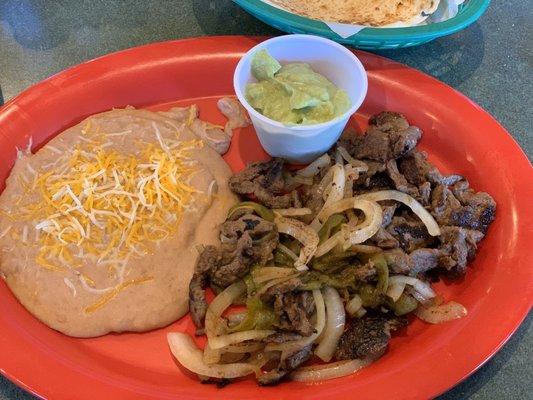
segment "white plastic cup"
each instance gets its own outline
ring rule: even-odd
[[[238,64],[234,76],[234,89],[239,100],[248,112],[261,143],[266,152],[274,157],[280,157],[294,163],[309,163],[330,149],[340,136],[350,118],[359,108],[367,95],[368,81],[366,72],[361,62],[353,53],[341,45],[331,40],[315,36],[298,34],[281,36],[260,43],[245,54]],[[350,109],[340,116],[330,121],[324,123],[308,125],[287,125],[266,117],[252,107],[247,101],[244,95],[247,83],[256,82],[251,72],[251,63],[253,55],[258,51],[265,49],[282,64],[294,62],[304,62],[310,64],[313,69],[327,78],[334,84],[348,93],[352,105]]]

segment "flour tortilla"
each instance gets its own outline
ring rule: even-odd
[[[128,287],[102,307],[91,313],[84,312],[86,308],[99,300],[103,293],[93,293],[84,288],[76,271],[55,272],[44,269],[34,261],[40,247],[35,238],[35,223],[14,222],[0,215],[0,235],[11,225],[13,230],[21,231],[25,223],[29,225],[28,244],[24,245],[9,234],[0,239],[0,274],[18,299],[29,311],[47,325],[70,336],[81,337],[91,337],[103,335],[109,332],[144,331],[164,326],[178,319],[188,312],[188,287],[198,255],[197,244],[216,244],[219,226],[225,219],[228,209],[237,201],[226,184],[232,172],[218,153],[207,145],[193,153],[200,166],[198,173],[194,175],[192,185],[206,194],[214,179],[219,192],[214,196],[199,195],[194,200],[195,211],[185,213],[176,233],[153,247],[153,254],[128,261],[126,268],[125,282],[149,276],[154,277],[152,281]],[[180,140],[199,139],[181,123],[187,114],[182,108],[166,113],[157,113],[129,108],[107,112],[90,117],[91,124],[107,134],[129,132],[122,136],[108,136],[113,143],[110,148],[126,154],[138,152],[135,142],[141,140],[157,144],[153,123],[157,126],[163,138],[175,138],[176,127],[180,129]],[[34,155],[26,155],[17,161],[7,182],[7,187],[0,197],[0,209],[7,213],[14,212],[19,206],[34,203],[41,197],[37,190],[17,205],[23,191],[19,177],[31,181],[29,169],[35,170],[54,162],[58,156],[56,149],[62,152],[71,152],[75,145],[83,143],[80,137],[87,120],[61,133]],[[95,281],[95,288],[111,287],[117,278],[110,276],[107,269],[86,261],[79,271],[88,275]]]
[[[412,21],[418,21],[421,16],[433,13],[437,8],[440,0],[270,0],[270,2],[292,12],[322,21],[374,26],[384,26],[401,22],[406,23]]]

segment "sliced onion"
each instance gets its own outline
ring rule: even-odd
[[[273,209],[274,213],[280,216],[290,217],[299,216],[303,216],[312,214],[312,210],[308,208],[289,208],[285,209]]]
[[[337,146],[337,150],[343,158],[347,162],[358,172],[364,172],[368,171],[368,165],[362,161],[358,160],[357,160],[351,156],[345,148],[341,146]]]
[[[220,362],[222,353],[220,349],[214,350],[216,349],[213,349],[207,344],[204,349],[203,354],[203,361],[204,363],[209,365],[216,364]]]
[[[356,200],[354,203],[354,208],[357,208],[363,211],[366,217],[363,223],[353,228],[346,225],[342,227],[341,232],[344,237],[344,249],[346,250],[351,246],[362,243],[369,239],[377,233],[381,226],[383,220],[381,207],[376,202],[361,200]]]
[[[271,280],[260,288],[261,289],[257,290],[254,296],[257,299],[270,288],[293,278],[299,277],[300,273],[298,272],[294,273],[294,274],[283,277],[276,279]]]
[[[316,310],[316,321],[314,333],[309,336],[300,339],[279,344],[274,343],[270,343],[265,347],[265,351],[282,351],[282,359],[295,353],[313,342],[321,335],[325,325],[325,306],[323,297],[320,290],[313,290],[313,294]]]
[[[317,365],[305,367],[302,367],[291,373],[290,378],[295,381],[306,382],[317,382],[341,377],[350,375],[369,365],[373,361],[366,359],[358,359],[352,360],[340,361],[322,365]]]
[[[225,322],[221,317],[224,311],[240,297],[245,292],[246,288],[244,281],[238,281],[228,287],[218,295],[215,298],[209,305],[206,313],[205,324],[205,329],[208,339],[222,333],[225,327]]]
[[[390,298],[395,302],[400,298],[404,291],[406,286],[406,282],[397,282],[395,283],[389,283],[386,294]]]
[[[344,197],[345,186],[346,182],[345,177],[345,171],[343,166],[339,164],[333,165],[328,172],[333,174],[331,183],[328,186],[329,190],[324,188],[324,192],[328,191],[327,192],[327,198],[325,198],[325,202],[322,208],[314,219],[310,224],[313,229],[317,232],[319,231],[322,225],[327,219],[330,216],[325,217],[323,216],[324,210],[327,210],[331,205],[336,203]]]
[[[298,256],[290,249],[286,246],[280,243],[279,243],[277,247],[281,251],[291,258],[294,262],[295,261],[298,259]]]
[[[241,343],[233,345],[228,346],[220,350],[223,353],[250,353],[261,350],[265,347],[264,343],[253,342],[251,343]]]
[[[345,307],[346,311],[350,316],[354,317],[358,311],[362,308],[362,300],[360,296],[356,294],[346,305]]]
[[[419,305],[417,309],[414,312],[417,317],[424,321],[429,323],[436,324],[447,322],[456,319],[461,318],[467,315],[467,311],[465,307],[459,303],[452,301],[442,305],[430,306]]]
[[[339,295],[336,289],[329,287],[325,287],[323,293],[327,315],[325,328],[321,337],[320,343],[314,353],[321,359],[326,362],[330,361],[337,347],[340,338],[344,330],[345,322],[345,312],[343,304]]]
[[[389,283],[389,288],[394,285],[399,285],[403,284],[404,289],[406,284],[412,286],[414,290],[418,296],[414,296],[420,301],[426,301],[436,296],[435,292],[434,292],[429,283],[428,283],[416,278],[402,275],[395,275],[393,276],[389,276],[388,285]]]
[[[317,250],[319,239],[317,232],[315,231],[309,226],[298,220],[282,217],[277,217],[275,220],[279,232],[290,235],[303,244],[299,257],[295,262],[295,268],[300,271],[307,270],[307,264],[311,259]]]
[[[318,246],[317,251],[316,251],[314,256],[317,258],[327,253],[333,249],[340,243],[342,239],[341,232],[338,232],[329,238],[324,242]]]
[[[357,196],[357,198],[375,201],[394,200],[402,203],[409,207],[423,222],[431,236],[439,236],[441,233],[440,229],[436,221],[426,209],[414,198],[402,192],[394,190],[386,190],[382,191],[374,192]]]
[[[270,280],[282,278],[289,276],[294,274],[295,270],[291,268],[273,267],[262,267],[264,268],[259,268],[253,271],[252,274],[254,282],[259,284]]]
[[[331,160],[330,156],[326,153],[320,157],[315,160],[310,164],[306,167],[298,171],[297,170],[297,174],[305,177],[313,177],[320,173],[320,171],[326,167],[330,164]]]
[[[240,312],[232,313],[228,315],[225,317],[228,322],[229,327],[234,326],[240,323],[246,318],[247,314],[247,312],[243,311],[245,312]]]
[[[221,349],[227,346],[243,342],[249,340],[258,340],[263,339],[275,333],[275,330],[250,330],[248,331],[236,332],[230,334],[212,337],[208,339],[209,346],[214,350]]]
[[[221,364],[208,365],[203,362],[203,353],[195,344],[191,337],[187,334],[175,332],[167,334],[167,339],[172,353],[179,363],[189,370],[197,374],[209,377],[231,379],[246,376],[250,374],[258,372],[257,367],[252,364],[246,363],[236,363],[220,365]]]
[[[354,227],[345,224],[341,227],[341,231],[332,236],[320,245],[315,253],[315,257],[319,257],[327,253],[340,243],[343,245],[343,251],[351,247],[362,243],[372,237],[379,229],[382,223],[382,209],[377,203],[365,200],[358,200],[355,198],[350,198],[341,200],[324,210],[324,215],[326,219],[330,216],[336,213],[340,213],[353,208],[361,210],[365,215],[365,220],[360,224]]]

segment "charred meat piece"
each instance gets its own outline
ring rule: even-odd
[[[264,339],[263,340],[264,343],[274,343],[279,344],[291,341],[299,340],[303,338],[303,336],[297,333],[293,332],[277,332],[273,334]]]
[[[224,288],[241,279],[248,274],[254,261],[252,257],[253,240],[248,232],[244,232],[240,239],[239,238],[235,247],[229,246],[223,246],[221,251],[222,255],[221,261],[212,269],[209,272],[209,278],[211,283]]]
[[[279,237],[276,225],[253,214],[249,213],[243,215],[236,220],[223,223],[221,227],[221,235],[227,239],[229,246],[229,253],[232,253],[231,243],[235,243],[246,233],[252,239],[252,244],[246,251],[247,256],[255,263],[260,266],[265,264],[268,260],[272,258],[272,253],[277,246],[279,241]]]
[[[205,288],[208,284],[208,273],[216,267],[221,260],[221,256],[217,248],[213,246],[206,246],[204,250],[201,254],[198,261],[192,278],[189,285],[189,308],[192,320],[199,329],[198,334],[202,334],[201,329],[203,328],[205,316],[208,306],[205,295]]]
[[[218,249],[213,246],[207,246],[201,253],[189,286],[189,305],[193,321],[201,333],[207,307],[204,290],[210,282],[211,283],[224,288],[241,279],[248,274],[252,265],[264,265],[272,256],[273,251],[278,245],[279,238],[276,225],[253,214],[246,214],[233,221],[228,221],[221,225],[221,231],[228,241]]]
[[[485,234],[490,223],[494,220],[496,205],[491,196],[483,192],[475,192],[469,188],[467,181],[460,181],[450,188],[444,185],[439,185],[432,191],[431,210],[432,214],[440,225],[453,225],[462,227],[468,229],[479,230]]]
[[[419,220],[406,215],[407,216],[395,216],[387,228],[387,231],[396,239],[397,239],[401,247],[408,253],[422,247],[427,247],[435,241],[429,234],[423,222]]]
[[[386,228],[391,222],[395,212],[398,207],[397,203],[392,201],[388,201],[386,202],[381,202],[382,212],[382,217],[383,219],[381,227]]]
[[[387,262],[390,271],[394,273],[405,274],[411,270],[412,266],[412,261],[408,254],[398,247],[394,249],[388,250],[383,253]]]
[[[314,330],[314,326],[310,320],[313,314],[315,307],[312,294],[308,291],[303,291],[301,292],[291,292],[276,296],[274,302],[274,309],[279,318],[279,328],[284,331],[295,332],[304,336],[308,336],[312,334]]]
[[[391,249],[399,247],[399,242],[396,237],[395,237],[387,230],[381,227],[375,235],[368,240],[368,244],[377,246],[383,249]]]
[[[274,158],[268,161],[264,162],[251,163],[245,170],[235,174],[230,178],[229,183],[231,190],[238,194],[246,196],[254,195],[259,202],[271,208],[283,208],[296,207],[300,206],[300,201],[296,190],[286,194],[286,183],[283,176],[284,161],[278,158]]]
[[[433,184],[451,185],[463,179],[460,175],[452,175],[446,176],[441,174],[438,169],[427,161],[427,153],[415,150],[399,160],[398,165],[400,173],[404,175],[408,182],[414,185],[419,186],[426,182],[429,182]]]
[[[407,179],[399,172],[397,163],[395,159],[390,160],[386,163],[387,173],[392,181],[395,189],[402,192],[406,193],[413,197],[418,198],[419,196],[419,191],[417,187],[407,181]]]
[[[391,159],[396,159],[408,153],[414,148],[421,137],[421,131],[416,127],[410,126],[404,116],[398,113],[390,112],[383,112],[371,118],[369,127],[365,135],[361,136],[354,136],[349,151],[356,159],[368,159],[376,161],[386,162]]]
[[[419,274],[423,274],[433,269],[438,267],[441,253],[438,249],[428,248],[421,248],[415,250],[409,254],[411,261],[412,266],[410,271],[410,275],[415,276]]]
[[[269,288],[266,292],[261,295],[261,301],[268,303],[273,303],[274,299],[279,295],[283,295],[283,294],[298,290],[302,286],[302,282],[299,277],[295,277],[273,286]]]
[[[367,357],[376,358],[381,356],[385,351],[391,338],[391,332],[407,325],[407,321],[405,318],[397,317],[388,318],[382,315],[369,315],[361,318],[352,320],[341,337],[335,355],[336,360],[348,360]]]
[[[441,267],[453,273],[448,275],[453,278],[463,275],[466,271],[467,262],[474,258],[477,247],[477,243],[484,237],[484,233],[474,230],[470,230],[454,226],[446,226],[441,228],[442,232],[439,238],[441,242],[439,249],[440,252],[438,262]]]
[[[298,291],[303,282],[298,278],[293,278],[270,288],[260,297],[262,301],[272,306],[278,317],[279,323],[279,328],[284,331],[297,333],[308,337],[313,331],[313,325],[310,320],[315,308],[314,302],[311,292],[305,291]]]
[[[294,370],[310,359],[312,355],[312,345],[308,345],[303,348],[297,352],[281,360],[278,366],[274,369],[264,374],[258,378],[259,385],[264,386],[277,384],[281,379]]]

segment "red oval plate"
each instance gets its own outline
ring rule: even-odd
[[[437,288],[447,298],[453,298],[466,306],[469,311],[467,318],[432,327],[416,320],[402,336],[393,338],[389,351],[379,361],[355,375],[314,385],[291,382],[272,388],[259,388],[251,378],[219,390],[212,385],[203,385],[176,365],[167,347],[166,332],[192,330],[188,316],[166,328],[142,334],[123,334],[83,340],[70,338],[44,326],[21,306],[2,282],[0,286],[0,370],[12,381],[43,398],[66,399],[154,398],[161,399],[213,399],[221,397],[247,399],[331,399],[356,395],[358,399],[387,399],[428,398],[441,393],[473,372],[501,347],[527,314],[532,302],[531,265],[533,179],[531,165],[508,133],[490,116],[467,98],[440,82],[415,70],[369,53],[356,52],[369,72],[369,94],[353,124],[363,125],[370,114],[386,109],[400,111],[425,132],[420,146],[430,154],[430,159],[446,172],[456,172],[467,176],[474,188],[492,193],[498,204],[497,217],[463,281],[449,286],[440,283]],[[214,105],[218,97],[232,94],[232,76],[239,57],[262,39],[239,37],[214,37],[154,44],[117,53],[79,65],[38,84],[6,104],[0,111],[0,181],[2,185],[15,159],[15,147],[25,147],[31,135],[37,147],[54,135],[91,114],[126,105],[163,109],[175,104],[198,103],[202,118],[216,122],[224,121]],[[236,171],[248,162],[265,157],[252,128],[237,133],[226,159]]]

